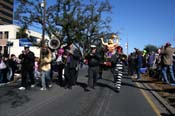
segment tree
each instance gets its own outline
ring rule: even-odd
[[[150,45],[146,45],[144,48],[144,51],[145,49],[148,53],[155,52],[159,49],[154,45],[148,44]]]
[[[46,29],[45,27],[46,32],[50,38],[55,37],[59,39],[61,43],[62,44],[63,44],[71,40],[72,41],[76,43],[77,47],[81,47],[85,49],[87,48],[91,41],[91,40],[99,38],[102,34],[107,33],[108,33],[107,30],[109,30],[110,26],[109,27],[110,20],[109,16],[104,19],[102,18],[103,14],[107,12],[108,14],[111,10],[111,7],[108,0],[106,0],[102,2],[98,2],[98,0],[84,0],[86,1],[80,0],[56,0],[56,3],[52,5],[46,7]],[[42,26],[43,25],[42,18],[43,14],[42,13],[42,9],[40,5],[40,0],[32,0],[34,1],[28,0],[17,0],[19,4],[15,13],[15,19],[22,25],[27,25],[27,27],[34,25],[38,25]]]
[[[19,28],[17,33],[16,36],[17,39],[22,38],[28,38],[28,34],[26,33],[27,27],[24,25],[23,27]]]

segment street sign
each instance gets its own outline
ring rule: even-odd
[[[31,39],[25,38],[20,38],[19,41],[19,46],[33,46],[33,44],[37,42],[36,38],[29,38]]]

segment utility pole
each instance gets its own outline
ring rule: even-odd
[[[41,46],[42,48],[45,44],[45,33],[46,23],[45,19],[46,21],[46,0],[42,0],[41,6],[42,8],[42,35]]]
[[[126,43],[127,55],[127,65],[128,64],[128,46],[129,47],[128,43],[129,45],[128,40],[128,33],[127,31],[126,36],[127,42]],[[128,72],[129,75],[129,65],[128,65],[127,66]]]

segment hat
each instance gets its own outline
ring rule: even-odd
[[[117,46],[116,48],[117,52],[123,52],[123,48],[121,46]]]
[[[69,45],[73,44],[73,40],[72,42],[71,40],[67,42],[67,46],[71,46]]]
[[[25,44],[24,49],[29,48],[29,47],[30,46],[26,45]]]
[[[64,53],[64,49],[63,48],[59,48],[61,49],[58,49],[57,54],[63,54]]]
[[[171,46],[171,43],[168,42],[164,45],[167,46]]]
[[[89,47],[93,48],[96,48],[96,45],[92,45]]]
[[[113,40],[111,39],[109,39],[108,42],[109,44],[113,44]]]
[[[111,37],[113,39],[117,37],[117,36],[113,34]]]

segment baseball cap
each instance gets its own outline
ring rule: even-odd
[[[96,48],[96,45],[92,45],[89,47],[93,48]]]
[[[30,46],[26,45],[25,44],[24,49],[29,48],[29,47]]]

